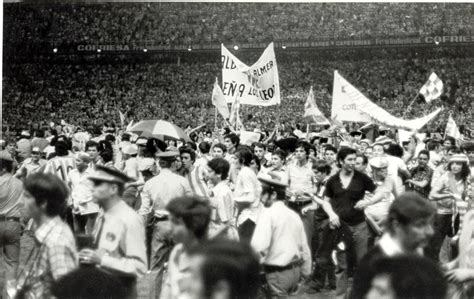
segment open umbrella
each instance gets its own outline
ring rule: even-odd
[[[190,141],[189,137],[182,129],[175,125],[169,122],[162,120],[143,120],[132,126],[128,131],[134,133],[142,137],[152,137],[157,138],[162,140],[166,137],[179,140]]]

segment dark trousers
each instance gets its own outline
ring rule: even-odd
[[[255,229],[256,225],[254,222],[249,219],[246,219],[239,227],[238,225],[238,230],[240,241],[246,243],[246,244],[250,244],[253,233]]]
[[[438,262],[442,244],[447,236],[451,237],[455,235],[459,226],[459,217],[456,218],[453,230],[452,214],[446,214],[448,215],[440,214],[435,215],[434,228],[434,234],[425,250],[425,255],[434,261]]]
[[[335,266],[331,258],[332,250],[330,252],[328,244],[323,244],[323,242],[333,242],[324,235],[328,233],[329,226],[329,222],[327,218],[323,220],[315,220],[314,225],[313,244],[313,248],[316,248],[314,256],[315,265],[315,269],[313,273],[312,279],[315,284],[316,288],[323,288],[325,284],[326,276],[330,287],[336,286]]]

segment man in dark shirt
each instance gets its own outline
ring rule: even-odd
[[[372,180],[366,175],[358,171],[354,170],[354,166],[356,157],[356,152],[353,148],[342,147],[337,154],[337,162],[341,170],[327,181],[324,195],[324,199],[330,203],[332,210],[327,213],[329,217],[330,227],[335,233],[343,234],[343,231],[350,231],[350,250],[354,253],[348,255],[348,266],[352,265],[356,267],[359,260],[366,254],[368,241],[369,232],[364,213],[362,209],[356,209],[355,206],[358,201],[363,199],[366,192],[372,193],[377,188]],[[338,277],[351,276],[351,269],[340,269],[348,272]],[[341,282],[338,278],[338,293],[346,291],[340,289]]]
[[[428,166],[428,162],[430,159],[429,152],[423,149],[418,155],[418,165],[409,171],[412,178],[405,181],[408,185],[408,189],[419,193],[426,198],[428,198],[431,188],[431,182],[433,175],[433,170]]]

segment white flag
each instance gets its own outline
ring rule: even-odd
[[[227,104],[225,98],[219,85],[218,84],[217,79],[216,79],[213,90],[212,95],[212,103],[217,109],[224,119],[228,119],[229,117],[229,112]]]
[[[448,120],[445,131],[445,135],[450,136],[456,139],[457,140],[461,140],[462,138],[461,134],[451,114],[450,113]]]
[[[119,109],[119,114],[121,125],[122,129],[123,128],[125,121],[125,116]]]
[[[247,66],[231,53],[223,44],[221,45],[222,65],[222,90],[227,102],[232,103],[237,96],[240,100],[241,104],[252,105],[267,106],[280,104],[280,91],[278,70],[275,56],[273,43],[270,43],[256,63],[251,66]]]
[[[424,97],[426,102],[428,103],[437,98],[442,94],[443,87],[443,83],[439,77],[433,72],[430,76],[428,80],[419,91]]]
[[[394,116],[371,101],[352,85],[335,71],[332,109],[332,118],[341,121],[364,122],[372,122],[380,125],[381,124],[391,128],[404,129],[410,131],[415,131],[420,129],[435,117],[441,110],[441,107],[429,114],[419,118],[410,120],[405,120]]]
[[[308,123],[314,123],[320,125],[329,125],[330,123],[328,119],[324,116],[317,106],[314,98],[313,87],[311,86],[306,102],[304,108],[305,108],[304,117],[305,121]]]
[[[236,97],[231,107],[230,117],[229,122],[237,128],[240,126],[241,122],[239,114],[240,110],[240,98],[238,97]]]

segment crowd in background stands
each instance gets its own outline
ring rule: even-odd
[[[162,45],[183,45],[224,42],[257,43],[275,41],[287,42],[328,38],[360,38],[377,36],[446,35],[457,35],[470,34],[473,27],[472,16],[474,5],[466,3],[303,3],[167,3],[82,4],[69,5],[7,4],[4,9],[4,32],[6,41],[22,43],[49,42],[58,44],[67,43],[78,43],[120,44],[147,41]]]
[[[194,62],[167,63],[155,62],[135,63],[131,62],[74,64],[44,63],[10,63],[4,66],[3,91],[3,129],[19,130],[46,125],[51,121],[58,123],[62,120],[81,127],[100,126],[103,122],[119,124],[119,110],[127,115],[127,121],[146,119],[167,119],[184,128],[190,124],[193,128],[205,122],[210,130],[214,128],[214,109],[211,103],[211,92],[216,76],[221,82],[221,73],[218,53],[213,60]],[[381,57],[364,59],[353,57],[315,60],[311,55],[297,52],[277,56],[281,88],[281,106],[263,107],[243,106],[240,114],[247,129],[258,127],[263,130],[272,131],[278,121],[287,128],[294,127],[299,123],[303,127],[302,120],[304,105],[310,86],[314,88],[316,102],[326,116],[331,116],[333,73],[336,70],[375,103],[398,117],[403,115],[408,105],[433,71],[443,80],[445,87],[441,98],[428,104],[420,97],[405,117],[409,119],[422,116],[441,106],[446,107],[438,118],[427,126],[430,131],[444,132],[447,116],[451,113],[462,130],[473,127],[474,93],[472,82],[474,58],[470,57],[454,56],[410,57],[402,55],[394,57],[396,50],[371,50]],[[244,62],[256,61],[259,53],[245,55]]]

